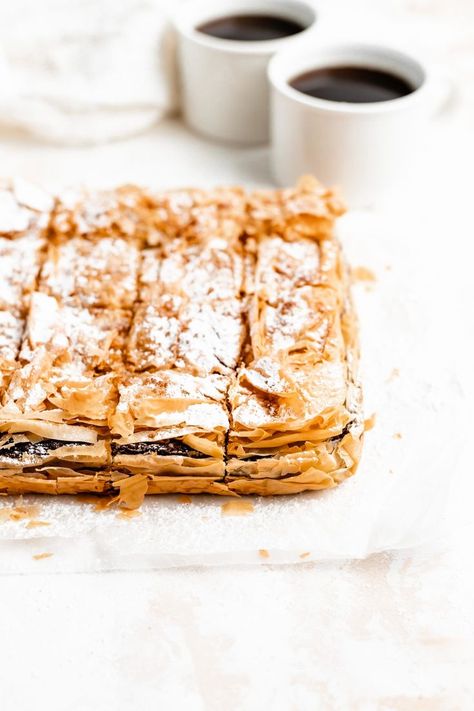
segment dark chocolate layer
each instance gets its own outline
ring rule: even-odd
[[[13,439],[7,441],[5,445],[0,450],[0,458],[5,457],[10,459],[21,460],[24,456],[31,457],[47,457],[51,452],[64,446],[86,446],[90,443],[83,442],[52,440],[43,440],[35,443],[31,442],[21,442],[11,445]]]
[[[209,456],[190,447],[180,440],[176,439],[170,439],[156,442],[139,442],[120,445],[112,444],[112,455],[124,455],[155,454],[163,456],[185,456],[200,459],[207,458]]]

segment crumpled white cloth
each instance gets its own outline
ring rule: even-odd
[[[0,129],[10,128],[19,129],[52,142],[74,144],[98,143],[135,134],[151,126],[176,108],[176,89],[173,46],[174,40],[169,23],[169,16],[178,0],[53,0],[16,0],[8,3],[0,3]]]

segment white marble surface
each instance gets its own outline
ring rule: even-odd
[[[469,711],[474,707],[474,559],[472,545],[474,532],[472,467],[466,446],[465,465],[454,484],[446,515],[447,533],[421,549],[383,553],[364,560],[276,567],[270,566],[91,574],[44,574],[40,560],[37,575],[0,577],[0,674],[2,711],[29,711],[34,708],[58,711],[156,709],[275,711]],[[472,215],[472,166],[474,162],[470,93],[462,90],[455,111],[438,119],[427,130],[420,171],[408,174],[406,184],[376,207],[376,214],[388,224],[406,214],[406,228],[413,236],[413,251],[417,250],[417,233],[423,229],[446,254],[445,268],[439,270],[439,289],[448,289],[447,297],[465,316],[464,328],[453,334],[450,321],[440,324],[440,339],[449,336],[468,397],[473,396],[468,377],[473,354]],[[6,175],[19,174],[44,184],[79,183],[102,185],[133,181],[163,185],[228,183],[269,184],[266,149],[237,151],[199,141],[174,122],[131,140],[88,149],[51,147],[12,134],[0,136],[0,171]],[[472,69],[467,22],[471,4],[396,0],[384,3],[364,2],[361,7],[382,20],[380,27],[404,29],[434,54],[450,57],[450,69],[459,65],[468,77]],[[439,447],[448,447],[450,432],[439,432]],[[432,265],[427,253],[426,270]]]
[[[467,711],[472,708],[473,616],[474,581],[470,546],[461,534],[453,548],[406,554],[382,554],[364,561],[277,568],[193,569],[147,573],[5,577],[1,579],[2,622],[2,709],[14,711],[45,707],[54,711],[152,709],[178,709],[311,711],[315,709],[369,711]]]

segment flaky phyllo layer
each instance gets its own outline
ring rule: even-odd
[[[356,322],[349,295],[349,278],[332,228],[343,208],[335,195],[311,178],[305,178],[293,189],[244,193],[241,189],[183,190],[157,194],[130,186],[107,192],[68,194],[55,199],[21,182],[0,185],[0,491],[67,493],[83,491],[111,492],[116,488],[135,503],[146,493],[194,492],[279,494],[332,487],[354,472],[359,459],[362,433],[357,367]]]

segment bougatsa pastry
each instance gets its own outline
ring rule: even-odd
[[[293,189],[245,193],[241,189],[181,190],[157,193],[129,186],[110,191],[71,193],[53,200],[40,191],[6,182],[0,189],[0,492],[76,493],[81,492],[117,493],[122,501],[137,505],[146,493],[283,494],[332,487],[355,472],[359,460],[363,430],[357,370],[357,327],[349,291],[349,275],[333,230],[336,217],[344,210],[336,196],[312,178],[304,179]]]

